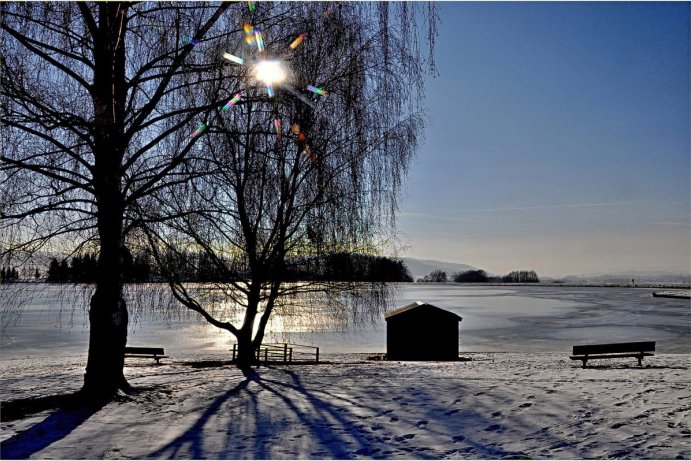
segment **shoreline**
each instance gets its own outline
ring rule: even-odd
[[[410,282],[399,281],[395,282],[386,282],[395,285],[438,286],[447,286],[464,287],[462,286],[507,287],[515,286],[528,287],[532,286],[541,287],[556,287],[576,288],[580,287],[589,288],[621,288],[648,289],[652,288],[669,289],[691,290],[691,283],[685,282],[636,282],[634,286],[626,282],[613,282],[609,283],[603,282],[584,282],[580,283],[555,281],[545,282],[515,282],[499,283],[489,282],[485,283],[477,282],[455,282],[451,281],[443,282]],[[59,286],[86,286],[95,284],[66,282],[47,282],[44,280],[15,280],[13,281],[0,283],[0,287],[6,287],[14,285],[36,285]],[[124,286],[157,285],[167,285],[162,281],[151,281],[147,282],[128,282]],[[190,284],[195,283],[212,283],[210,282],[189,282]]]
[[[691,299],[691,290],[669,290],[671,291],[653,292],[652,296],[655,297],[669,298],[678,299]]]

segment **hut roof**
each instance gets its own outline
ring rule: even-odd
[[[432,312],[453,317],[459,321],[462,321],[462,317],[454,313],[423,302],[418,300],[417,302],[401,307],[385,313],[385,319],[387,320],[392,317],[402,314],[408,313],[414,310],[423,310],[427,312]]]

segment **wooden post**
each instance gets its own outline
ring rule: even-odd
[[[319,349],[317,346],[316,351],[316,362],[319,362]]]
[[[293,348],[291,347],[289,350],[289,362],[293,363],[292,362]]]
[[[269,347],[265,348],[264,353],[264,360],[266,364],[268,361],[268,348]]]
[[[284,343],[284,347],[283,360],[285,363],[287,360],[288,347],[287,343]]]
[[[236,355],[237,343],[234,343],[233,345],[232,360],[235,361]]]

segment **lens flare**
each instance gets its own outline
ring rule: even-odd
[[[304,39],[306,35],[306,33],[302,33],[304,34],[300,34],[290,45],[290,49],[294,49],[301,44]]]
[[[199,42],[195,39],[192,37],[186,36],[182,36],[182,38],[181,39],[183,44],[188,45],[186,44],[191,44],[192,46],[196,46]]]
[[[261,32],[257,30],[255,30],[254,34],[257,46],[259,52],[262,53],[265,51],[264,46],[263,37]]]
[[[240,91],[239,93],[235,94],[233,98],[229,100],[223,108],[222,111],[227,111],[233,106],[241,100],[242,94]]]
[[[247,23],[243,25],[243,30],[245,33],[245,42],[249,45],[253,45],[255,42],[254,27],[250,24]]]
[[[241,65],[244,63],[244,59],[240,57],[236,56],[226,52],[227,53],[223,53],[223,57],[226,59]]]
[[[259,61],[255,67],[255,78],[268,86],[271,86],[275,83],[283,82],[286,78],[286,73],[279,61]]]
[[[305,149],[304,149],[303,153],[308,159],[313,166],[317,161],[317,157],[308,145],[305,145]]]
[[[310,85],[308,85],[306,89],[316,94],[321,96],[325,96],[328,94],[326,90]]]
[[[202,123],[200,123],[197,129],[197,130],[194,131],[191,137],[193,139],[201,134],[206,130],[207,126],[206,124]]]
[[[273,98],[275,95],[275,93],[272,85],[267,85],[266,87],[267,91],[267,95],[271,98]]]

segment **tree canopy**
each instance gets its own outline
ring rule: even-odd
[[[128,386],[122,372],[129,314],[122,294],[128,256],[147,246],[160,265],[193,247],[231,274],[233,292],[244,296],[244,306],[259,306],[270,314],[273,296],[281,293],[285,261],[308,255],[343,251],[375,254],[393,235],[395,211],[402,178],[416,149],[421,129],[422,74],[425,68],[434,69],[434,59],[421,57],[417,24],[419,13],[427,14],[430,51],[436,36],[436,16],[433,4],[420,7],[406,3],[262,3],[250,12],[245,3],[96,2],[92,3],[2,3],[2,86],[3,150],[0,170],[3,192],[0,246],[4,256],[30,255],[40,249],[70,254],[98,253],[95,291],[90,306],[90,341],[84,391],[102,397]],[[290,63],[290,87],[277,88],[275,97],[254,79],[254,68],[231,63],[223,55],[237,56],[252,38],[254,51],[277,57]],[[184,305],[203,314],[199,304],[169,271],[170,284]],[[289,47],[300,35],[305,39],[300,47]],[[249,269],[251,283],[237,275]],[[321,98],[316,90],[324,88],[329,95]],[[244,321],[250,326],[258,310]],[[246,24],[260,33],[248,34]]]

